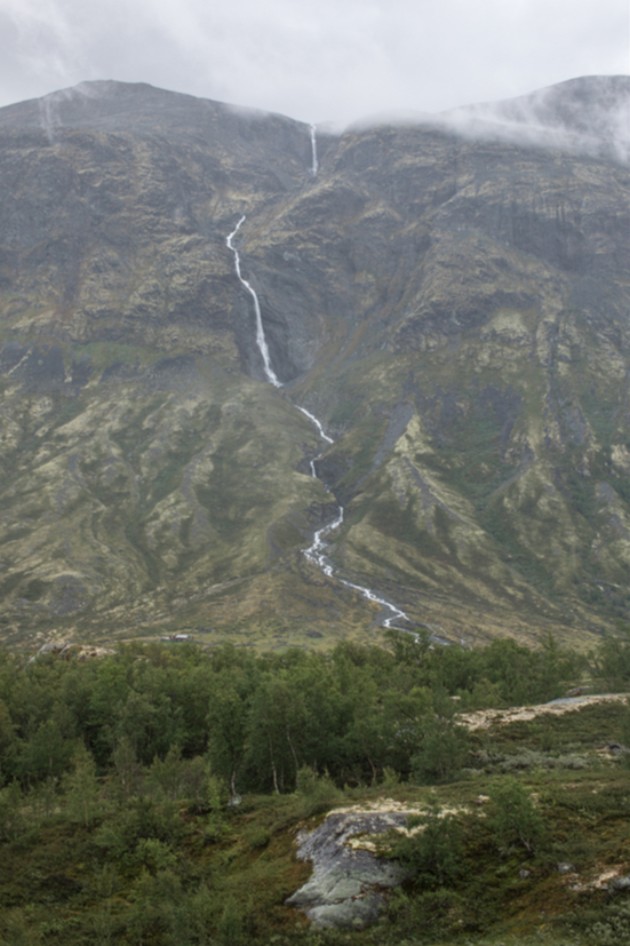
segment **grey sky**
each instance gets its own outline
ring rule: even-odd
[[[630,0],[237,0],[102,0],[94,4],[81,0],[0,0],[0,106],[34,97],[90,79],[143,81],[175,91],[278,112],[306,121],[349,121],[373,114],[398,111],[431,112],[473,102],[510,97],[581,75],[630,73]]]

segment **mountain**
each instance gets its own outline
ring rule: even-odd
[[[0,375],[2,387],[0,571],[1,637],[12,644],[55,635],[105,639],[186,631],[209,642],[225,636],[248,644],[325,643],[340,636],[375,635],[389,612],[355,586],[405,611],[405,627],[427,626],[438,637],[471,641],[504,633],[532,640],[547,632],[577,642],[629,619],[626,579],[630,556],[630,266],[630,172],[627,155],[630,78],[590,76],[494,106],[476,106],[417,122],[363,124],[334,135],[288,119],[137,85],[98,81],[0,110]],[[326,537],[331,577],[302,553],[343,506],[343,523]],[[269,384],[256,335],[254,296],[260,305],[265,344],[280,386]],[[298,406],[316,417],[332,444]]]

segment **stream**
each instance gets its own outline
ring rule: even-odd
[[[378,605],[389,614],[380,622],[384,628],[396,629],[395,621],[409,621],[407,614],[394,604],[367,587],[355,583],[341,577],[337,574],[326,552],[330,535],[340,528],[344,520],[344,508],[338,504],[336,514],[332,520],[321,528],[315,531],[311,545],[302,551],[308,561],[317,566],[325,576],[358,593],[366,599]],[[256,343],[261,355],[265,380],[278,389],[283,386],[273,368],[265,333],[260,304],[257,293],[247,279],[242,275],[240,255],[234,241],[246,219],[244,214],[226,239],[226,245],[233,255],[236,275],[240,283],[251,297],[255,314],[256,334]],[[320,479],[317,472],[317,462],[335,441],[326,432],[320,420],[305,407],[294,405],[312,423],[324,445],[322,452],[310,461],[311,476],[316,479]],[[315,125],[310,126],[312,157],[311,173],[316,176],[318,168]],[[332,491],[323,480],[321,480],[326,492],[337,501]]]

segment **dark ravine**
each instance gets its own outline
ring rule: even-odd
[[[93,83],[0,110],[0,381],[3,399],[0,504],[0,588],[3,640],[17,643],[56,634],[104,639],[185,629],[206,640],[223,636],[275,646],[373,635],[375,616],[397,623],[384,601],[448,639],[473,641],[507,633],[532,641],[547,633],[583,642],[630,619],[627,570],[630,565],[630,323],[628,138],[619,119],[630,102],[630,79],[586,76],[508,103],[463,110],[422,123],[366,125],[335,134],[278,116],[250,112],[137,84]],[[282,388],[268,383],[252,324],[252,296],[234,279],[236,224],[244,215],[238,248],[254,276],[270,366]],[[343,507],[333,546],[326,544]]]

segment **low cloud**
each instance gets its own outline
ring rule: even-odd
[[[630,161],[630,77],[585,77],[533,92],[529,95],[497,103],[489,103],[455,109],[438,116],[439,124],[467,137],[504,140],[523,145],[548,147],[587,154],[611,156],[621,162]]]
[[[1,105],[94,79],[146,82],[176,91],[281,113],[304,120],[348,122],[369,114],[397,109],[436,112],[467,102],[506,98],[577,75],[627,71],[628,0],[573,0],[569,16],[565,0],[478,0],[443,0],[438,6],[428,0],[297,0],[242,0],[237,4],[217,4],[199,0],[111,0],[95,5],[80,0],[0,0],[0,31],[5,41],[0,70]]]

